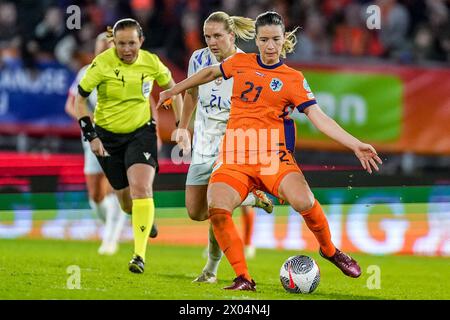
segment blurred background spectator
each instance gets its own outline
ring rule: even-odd
[[[43,149],[42,145],[53,146],[55,152],[73,152],[78,146],[78,127],[57,112],[62,112],[67,88],[77,70],[91,61],[96,36],[121,18],[130,17],[137,19],[143,28],[145,39],[143,48],[158,54],[171,69],[177,80],[186,75],[188,60],[192,52],[206,45],[203,36],[203,22],[212,11],[221,10],[233,15],[246,16],[252,18],[267,10],[275,10],[284,16],[287,31],[300,27],[297,33],[298,42],[293,53],[287,56],[288,62],[298,62],[297,66],[325,65],[330,66],[375,66],[382,69],[387,66],[400,65],[413,68],[420,67],[444,70],[450,66],[450,1],[442,0],[212,0],[45,0],[38,1],[22,0],[0,0],[0,121],[5,125],[0,125],[0,149],[33,150],[29,137],[37,136],[34,150]],[[380,13],[380,29],[368,29],[367,19],[370,14],[367,10],[369,5],[377,5]],[[67,8],[73,5],[79,6],[81,28],[70,29],[65,22],[73,12],[67,12]],[[349,101],[337,94],[331,98],[322,94],[320,98],[332,110]],[[398,157],[405,169],[408,163],[420,164],[414,154]],[[257,52],[254,41],[241,42],[237,45],[246,52]],[[161,138],[166,142],[170,142],[169,126]],[[446,108],[446,97],[435,97],[443,101],[442,111]],[[441,167],[447,165],[448,157],[444,157]],[[35,104],[33,110],[27,105],[30,100]],[[55,130],[55,121],[61,126]],[[445,92],[447,88],[440,88],[440,92]],[[174,123],[169,119],[165,118],[167,123]]]
[[[0,3],[0,50],[1,58],[6,59],[16,56],[20,45],[21,39],[20,32],[17,20],[17,11],[16,7],[13,3],[9,2]]]
[[[202,35],[202,22],[212,10],[222,10],[231,14],[255,17],[266,10],[276,10],[284,16],[288,30],[300,25],[296,50],[288,59],[302,61],[321,59],[363,59],[400,62],[405,64],[439,62],[449,63],[449,41],[449,2],[444,0],[378,0],[374,1],[358,0],[274,0],[242,0],[123,0],[35,1],[18,0],[14,1],[0,1],[0,53],[3,61],[13,57],[22,56],[26,65],[32,67],[36,60],[55,59],[75,70],[89,61],[95,36],[120,18],[133,17],[141,23],[146,37],[144,47],[165,56],[180,68],[185,68],[191,53],[205,44]],[[65,23],[67,6],[77,4],[81,10],[82,29],[68,30]],[[369,30],[366,26],[366,7],[371,4],[377,4],[381,10],[381,29]],[[245,51],[255,51],[254,43],[239,44]]]

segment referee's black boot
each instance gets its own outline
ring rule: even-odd
[[[134,255],[132,259],[129,263],[129,271],[133,272],[134,273],[144,273],[144,268],[145,264],[142,258],[138,255]]]
[[[156,223],[154,222],[151,229],[149,236],[151,238],[156,238],[158,235],[158,229]]]

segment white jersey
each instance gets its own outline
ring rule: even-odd
[[[70,95],[74,96],[75,97],[77,95],[78,91],[78,85],[80,81],[83,77],[86,72],[86,71],[90,65],[86,65],[79,70],[76,77],[71,86],[69,90]],[[94,111],[97,101],[97,92],[95,88],[90,94],[87,100],[87,104],[91,112],[95,112]]]
[[[230,111],[233,83],[233,79],[224,80],[221,76],[215,80],[198,87],[198,98],[194,129],[192,162],[199,163],[209,160],[206,158],[217,157],[220,144],[225,133]],[[203,48],[195,51],[192,55],[189,62],[188,77],[202,69],[218,63],[217,59],[208,48]],[[238,53],[243,51],[237,48]]]

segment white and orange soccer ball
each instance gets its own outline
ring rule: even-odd
[[[280,270],[280,280],[285,290],[291,293],[311,293],[318,287],[320,280],[320,270],[315,260],[310,257],[303,255],[296,255],[288,258],[283,264]]]

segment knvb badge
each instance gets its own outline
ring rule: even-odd
[[[275,92],[279,92],[282,89],[283,83],[280,79],[276,78],[272,78],[271,83],[270,81],[270,86],[271,90]]]

